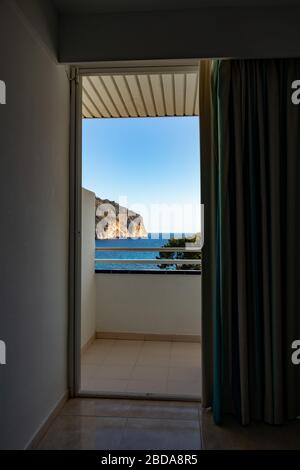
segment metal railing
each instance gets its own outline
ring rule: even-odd
[[[152,259],[142,258],[132,259],[112,258],[114,259],[106,258],[100,259],[95,257],[95,263],[104,264],[128,264],[171,265],[188,265],[195,266],[201,263],[200,259],[174,259],[166,258]],[[96,252],[143,252],[176,253],[201,253],[201,248],[193,246],[190,247],[135,247],[112,247],[96,247]]]

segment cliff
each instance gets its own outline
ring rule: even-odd
[[[142,216],[118,204],[114,201],[111,201],[107,199],[102,199],[96,196],[96,205],[95,238],[100,239],[127,238],[139,238],[148,236],[145,228]]]

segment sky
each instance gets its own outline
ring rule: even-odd
[[[82,185],[104,199],[110,199],[142,215],[147,232],[169,232],[192,233],[200,231],[200,158],[199,121],[198,117],[167,117],[163,118],[137,118],[83,119]]]

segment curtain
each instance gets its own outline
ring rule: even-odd
[[[202,198],[205,208],[205,242],[203,250],[202,309],[203,367],[203,406],[212,406],[215,422],[221,424],[225,413],[234,413],[243,425],[255,420],[277,425],[300,415],[300,366],[293,365],[291,359],[293,341],[300,338],[300,140],[300,107],[291,102],[292,82],[300,78],[300,60],[282,60],[226,60],[210,62],[205,60],[200,66],[201,180]]]

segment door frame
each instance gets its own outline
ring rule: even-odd
[[[81,189],[82,167],[82,128],[81,124],[82,108],[82,80],[80,76],[78,67],[71,67],[70,72],[70,132],[69,193],[70,206],[69,221],[69,326],[68,330],[69,334],[68,361],[68,381],[70,397],[77,397],[80,387],[80,346],[81,324],[81,215]]]
[[[90,393],[80,393],[81,373],[80,361],[81,349],[81,236],[82,214],[82,77],[87,75],[135,73],[140,74],[152,72],[158,74],[160,70],[181,71],[199,71],[199,59],[182,59],[180,60],[165,60],[110,62],[76,65],[70,67],[70,138],[69,191],[70,208],[69,219],[69,298],[68,359],[68,385],[70,397],[112,397],[116,398],[119,394]],[[178,401],[198,401],[193,398],[168,397],[164,396],[131,396],[132,399],[142,399]],[[125,398],[124,393],[119,396]]]

